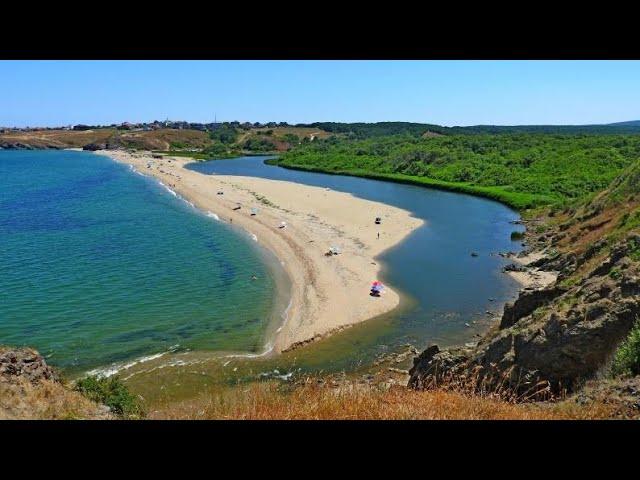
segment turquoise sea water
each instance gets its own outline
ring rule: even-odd
[[[173,350],[263,351],[267,327],[278,322],[286,292],[276,295],[276,285],[284,277],[274,257],[260,248],[249,236],[198,211],[154,180],[135,174],[127,167],[105,157],[83,152],[53,151],[0,151],[0,344],[27,345],[38,348],[48,361],[68,372],[76,372]]]

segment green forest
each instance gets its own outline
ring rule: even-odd
[[[627,134],[640,133],[640,121],[631,121],[602,125],[529,125],[507,126],[490,125],[458,126],[449,127],[440,125],[406,122],[347,123],[333,122],[318,122],[307,124],[297,124],[296,127],[309,127],[318,128],[331,133],[338,134],[351,138],[363,139],[372,137],[405,134],[420,136],[429,133],[433,133],[445,135],[469,135],[525,133],[558,134],[570,135],[581,134]]]
[[[607,187],[616,176],[640,157],[640,135],[509,133],[494,135],[485,134],[463,135],[416,136],[415,131],[402,134],[381,136],[373,135],[360,139],[358,134],[336,136],[303,144],[269,162],[293,168],[355,175],[437,187],[480,195],[498,200],[519,209],[548,205],[564,207],[586,199]]]

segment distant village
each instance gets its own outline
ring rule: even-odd
[[[136,123],[124,122],[119,124],[103,125],[88,125],[82,124],[52,127],[26,127],[22,128],[12,127],[0,127],[0,133],[22,132],[56,130],[62,130],[81,131],[101,129],[113,129],[133,131],[149,131],[163,129],[197,130],[207,132],[222,128],[226,126],[245,129],[285,127],[291,126],[286,122],[270,122],[266,123],[254,122],[240,122],[236,121],[228,122],[197,123],[182,121],[156,121],[148,123]]]

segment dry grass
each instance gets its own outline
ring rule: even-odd
[[[271,130],[274,137],[283,137],[287,134],[293,134],[298,136],[301,140],[305,137],[309,137],[312,135],[318,138],[325,139],[333,134],[317,128],[301,127],[276,127],[270,128],[266,127],[252,130],[253,133],[262,135],[265,132]]]
[[[0,134],[0,142],[16,142],[27,143],[37,147],[47,147],[51,146],[59,148],[79,148],[90,143],[105,142],[115,133],[115,129],[97,129],[99,130],[77,131],[53,130],[26,132],[15,132],[4,134]]]
[[[194,130],[163,129],[148,131],[138,131],[132,132],[124,131],[120,132],[120,138],[126,145],[135,148],[151,150],[170,150],[173,145],[179,145],[179,148],[202,149],[212,144],[211,140],[206,132]]]
[[[0,380],[0,420],[17,419],[106,419],[113,418],[110,414],[105,413],[98,405],[79,394],[54,381],[44,380],[34,385],[23,379],[17,378],[10,381]]]
[[[118,131],[114,129],[98,129],[83,131],[51,130],[27,132],[14,132],[0,135],[0,142],[18,142],[30,144],[36,147],[79,148],[91,143],[104,143],[116,136],[128,147],[152,150],[169,150],[172,144],[180,144],[185,148],[204,148],[211,144],[208,134],[204,132],[193,130],[163,129],[152,131]]]
[[[519,404],[506,402],[497,397],[470,395],[441,389],[425,391],[415,391],[399,386],[393,386],[387,389],[375,386],[354,384],[332,388],[312,382],[294,387],[284,387],[271,381],[233,388],[216,395],[162,407],[151,414],[151,418],[176,419],[240,419],[263,420],[287,419],[394,420],[416,419],[443,420],[465,419],[474,420],[593,419],[612,418],[612,409],[602,404],[580,405],[570,402],[551,404]]]

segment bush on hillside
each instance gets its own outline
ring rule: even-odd
[[[637,321],[626,340],[622,343],[616,352],[611,368],[611,372],[614,376],[625,375],[630,375],[634,376],[640,374],[640,321]]]
[[[89,376],[78,381],[73,389],[78,391],[91,400],[109,406],[112,412],[119,416],[126,418],[141,418],[145,416],[144,408],[138,397],[131,393],[128,389],[117,376],[107,377]]]

